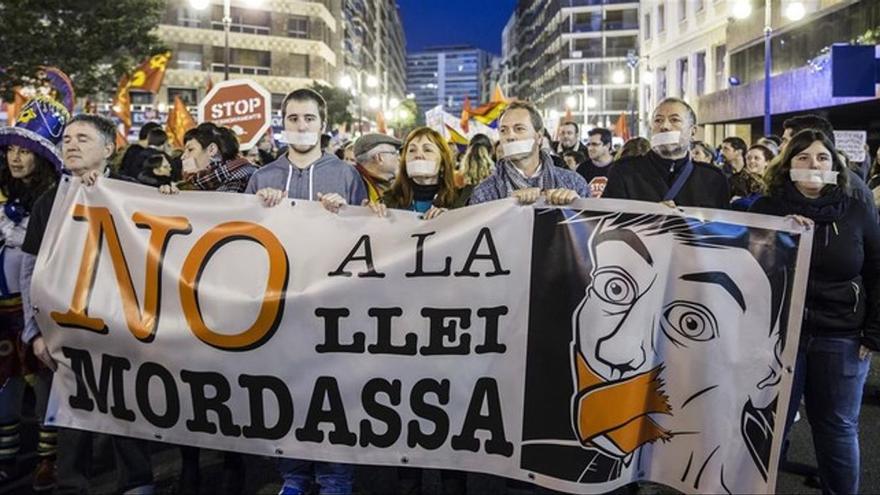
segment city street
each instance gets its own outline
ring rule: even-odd
[[[861,446],[862,452],[861,493],[880,493],[880,470],[875,469],[877,461],[880,457],[880,407],[880,357],[875,356],[867,384],[861,419]],[[176,493],[177,476],[179,472],[180,458],[178,449],[166,444],[155,444],[153,459],[158,494],[169,494]],[[280,484],[278,475],[271,460],[248,456],[245,494],[274,494],[278,492]],[[790,461],[815,465],[808,423],[802,419],[794,427],[790,457]],[[224,487],[217,485],[222,478],[222,455],[218,452],[202,452],[202,476],[204,493],[224,493]],[[777,494],[820,494],[821,490],[806,486],[802,477],[786,473],[780,473]],[[109,466],[99,466],[100,471],[95,478],[95,493],[109,493],[115,490],[116,474]],[[12,485],[0,491],[0,494],[30,494],[30,477],[24,477]],[[30,420],[24,433],[26,448],[32,450],[36,437],[35,423]],[[661,486],[652,485],[641,488],[640,493],[651,494],[676,493]],[[528,490],[510,489],[509,494],[526,494]],[[25,462],[33,464],[35,458],[33,454],[26,457]],[[105,443],[98,443],[98,449],[110,447]],[[107,459],[113,455],[108,451]],[[541,495],[549,492],[542,490]],[[429,493],[427,486],[424,493]]]

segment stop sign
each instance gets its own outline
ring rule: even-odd
[[[239,139],[241,148],[246,149],[254,146],[265,132],[270,128],[271,120],[271,95],[267,90],[254,81],[243,79],[218,82],[199,104],[198,109],[198,122],[211,122],[217,125],[229,127],[235,132]]]

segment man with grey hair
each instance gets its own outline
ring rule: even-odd
[[[696,132],[696,115],[689,103],[677,98],[666,98],[657,105],[652,114],[651,129],[651,151],[644,156],[625,158],[615,164],[608,173],[608,181],[602,197],[660,202],[673,206],[687,206],[729,209],[730,195],[728,183],[721,170],[714,166],[691,161],[690,148]]]
[[[62,141],[62,154],[65,170],[87,185],[93,185],[102,176],[114,178],[108,167],[109,161],[115,152],[116,126],[108,119],[97,115],[81,114],[71,119],[64,131]],[[21,339],[33,346],[34,354],[54,371],[58,368],[51,355],[35,319],[34,311],[29,298],[30,288],[37,256],[41,247],[57,191],[57,186],[43,193],[35,202],[22,248],[25,255],[22,261],[22,279],[21,284],[25,321],[25,328]],[[92,444],[95,434],[88,431],[65,428],[59,428],[58,434],[57,483],[56,493],[88,493],[92,458]],[[119,472],[119,492],[148,494],[153,492],[153,479],[148,442],[139,439],[112,436],[112,442]]]
[[[521,204],[530,204],[536,202],[541,195],[551,204],[568,204],[580,197],[589,197],[589,190],[586,181],[578,174],[566,168],[555,166],[551,155],[546,151],[541,149],[542,132],[544,128],[542,118],[533,105],[527,102],[517,101],[508,106],[499,119],[500,149],[503,155],[496,165],[495,171],[475,188],[470,199],[470,205],[514,196]]]
[[[359,137],[355,143],[353,150],[356,162],[356,168],[364,182],[370,203],[377,203],[383,195],[391,186],[400,164],[400,158],[399,149],[402,143],[394,137],[379,133],[369,133]]]

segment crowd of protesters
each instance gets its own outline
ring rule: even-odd
[[[269,133],[253,149],[242,151],[231,129],[204,122],[183,135],[183,149],[173,149],[159,123],[143,125],[138,140],[123,151],[115,149],[116,126],[105,118],[84,113],[71,118],[64,108],[48,98],[36,97],[27,104],[44,118],[40,127],[27,122],[0,130],[0,189],[6,202],[0,216],[2,274],[0,280],[0,341],[5,353],[0,372],[0,486],[24,475],[19,464],[22,404],[25,387],[32,386],[36,397],[36,414],[42,425],[54,365],[29,304],[30,282],[61,174],[71,174],[89,185],[106,176],[157,188],[157,194],[173,195],[182,190],[254,193],[264,207],[274,207],[287,198],[316,201],[333,213],[350,206],[367,206],[382,217],[391,209],[412,211],[428,222],[449,210],[511,197],[522,203],[570,204],[578,198],[607,198],[659,202],[671,207],[731,209],[782,216],[815,231],[802,332],[786,428],[788,432],[803,399],[819,467],[809,472],[827,493],[856,493],[859,486],[858,418],[871,352],[880,349],[880,237],[876,203],[880,201],[880,151],[863,163],[853,163],[836,148],[831,123],[816,115],[805,115],[785,120],[783,136],[762,136],[750,145],[742,137],[728,136],[717,146],[696,140],[698,117],[683,99],[666,98],[652,110],[649,137],[636,137],[615,148],[609,129],[582,130],[575,122],[563,122],[554,143],[535,107],[526,102],[510,102],[498,122],[498,142],[479,133],[460,151],[430,127],[416,128],[402,141],[382,133],[363,134],[351,142],[328,144],[326,103],[318,93],[304,88],[288,94],[281,106],[284,142],[280,149]],[[443,493],[466,493],[471,486],[503,487],[505,481],[486,476],[434,470],[356,467],[337,463],[280,458],[277,463],[281,493],[420,493],[425,476],[438,479]],[[88,493],[95,433],[39,426],[38,462],[32,477],[34,491]],[[121,492],[150,494],[154,483],[149,442],[112,436]],[[201,485],[198,448],[182,447],[178,492],[198,494]],[[224,453],[223,485],[229,494],[242,492],[245,462],[241,453]]]

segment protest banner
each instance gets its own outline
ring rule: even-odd
[[[837,149],[844,152],[851,161],[861,163],[866,159],[865,145],[867,140],[867,131],[838,130],[834,131],[835,142]]]
[[[88,188],[63,178],[36,267],[32,292],[40,327],[58,364],[47,421],[54,425],[246,453],[361,464],[432,467],[489,473],[574,493],[602,493],[636,480],[651,480],[685,492],[772,493],[798,340],[812,235],[781,219],[735,212],[687,209],[683,213],[650,203],[609,200],[579,200],[569,207],[524,207],[507,200],[451,211],[427,222],[411,212],[390,211],[388,218],[377,218],[365,208],[347,207],[337,216],[311,202],[299,200],[264,209],[255,196],[197,192],[167,198],[148,187],[108,180]]]

